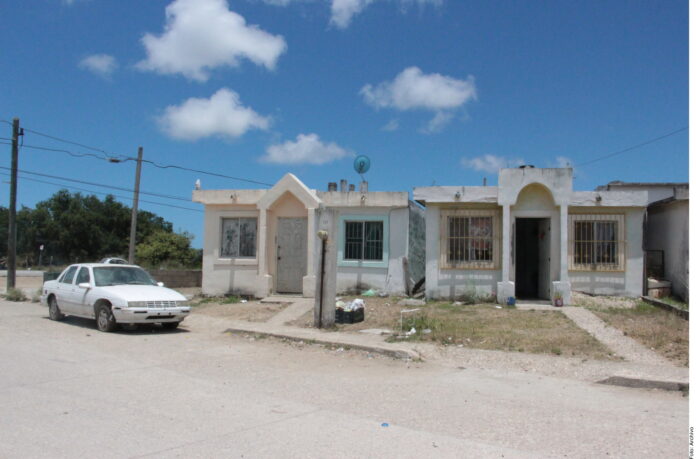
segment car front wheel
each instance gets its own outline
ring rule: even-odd
[[[96,317],[97,328],[103,332],[111,332],[115,330],[117,325],[110,306],[104,304],[98,307]]]
[[[61,320],[65,318],[65,316],[60,310],[55,297],[51,296],[49,300],[49,316],[51,320],[57,321]]]

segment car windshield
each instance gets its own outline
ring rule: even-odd
[[[125,285],[156,285],[156,283],[145,270],[135,267],[130,267],[114,266],[112,267],[97,267],[93,268],[95,285],[100,286]]]

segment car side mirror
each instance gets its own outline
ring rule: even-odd
[[[164,287],[164,283],[162,282],[157,282],[157,286],[162,287]]]
[[[78,287],[84,289],[88,289],[90,288],[90,284],[88,282],[78,283]]]

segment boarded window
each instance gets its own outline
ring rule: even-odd
[[[256,256],[257,218],[224,218],[222,221],[221,244],[221,257],[227,257],[234,258],[241,257],[252,258]]]
[[[605,215],[571,215],[570,236],[569,244],[571,265],[569,269],[580,270],[595,270],[610,271],[623,269],[624,251],[624,242],[620,236],[623,232],[623,216]]]
[[[443,209],[441,213],[440,228],[440,267],[444,269],[497,269],[500,254],[499,228],[500,222],[498,210],[467,210],[463,209],[451,210]]]
[[[382,261],[383,257],[384,226],[382,221],[345,221],[344,260]]]

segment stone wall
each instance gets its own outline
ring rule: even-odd
[[[159,282],[163,282],[166,287],[172,288],[201,287],[202,283],[202,271],[198,270],[151,270],[149,272],[154,279]]]

